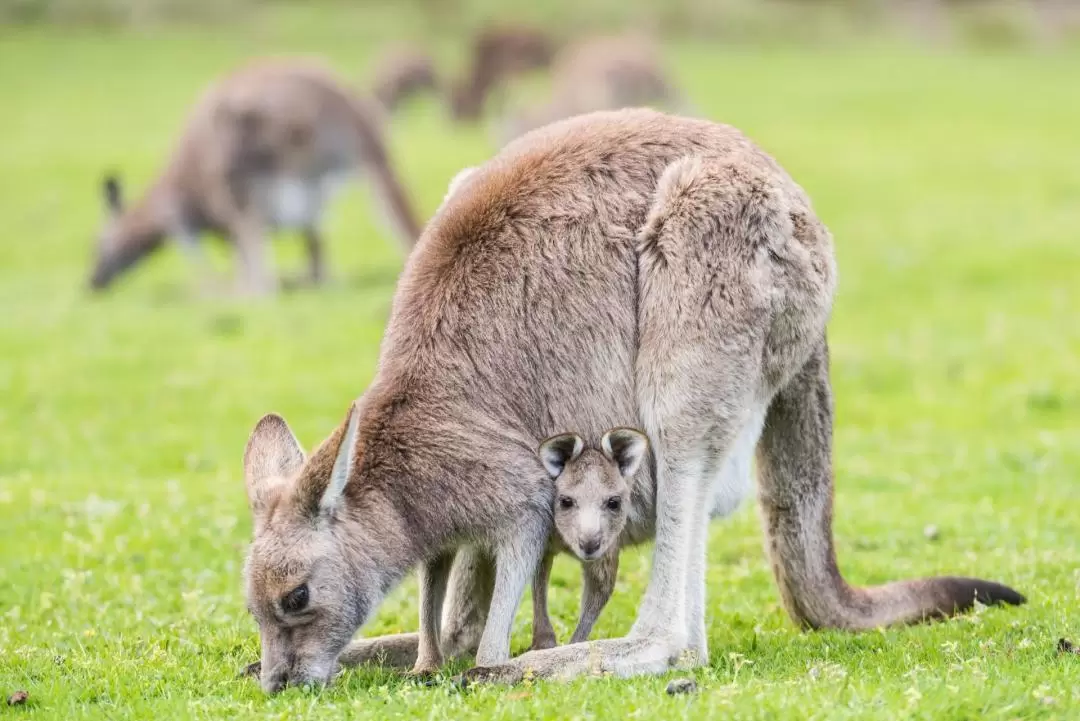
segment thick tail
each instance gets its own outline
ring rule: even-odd
[[[838,571],[832,535],[833,476],[831,462],[833,412],[825,340],[798,374],[777,394],[770,407],[758,451],[761,509],[769,552],[784,604],[792,618],[805,627],[861,630],[946,617],[971,609],[975,604],[1024,604],[1025,596],[997,582],[961,577],[934,577],[863,588],[849,586]]]

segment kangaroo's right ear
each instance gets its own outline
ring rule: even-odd
[[[617,464],[622,476],[628,478],[634,475],[640,467],[648,447],[648,440],[646,435],[639,431],[631,428],[620,427],[609,430],[601,439],[601,449],[605,457]]]
[[[582,452],[584,448],[584,441],[579,435],[568,433],[551,437],[541,443],[538,453],[545,468],[552,478],[556,478],[562,473],[566,464],[576,459]]]
[[[109,211],[114,214],[120,214],[123,210],[123,200],[121,184],[119,178],[114,174],[109,173],[105,176],[102,182],[102,188],[106,206]]]
[[[305,461],[305,455],[299,443],[283,418],[276,414],[268,414],[261,419],[255,427],[245,449],[243,461],[245,480],[250,508],[256,516],[264,509],[272,493],[282,482],[299,472]]]

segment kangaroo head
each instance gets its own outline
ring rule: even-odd
[[[262,645],[261,682],[266,692],[275,692],[287,685],[326,684],[335,672],[337,657],[379,602],[384,584],[377,565],[365,551],[362,530],[349,520],[344,494],[352,470],[359,415],[354,406],[345,423],[307,459],[283,418],[272,414],[261,419],[251,435],[244,454],[244,468],[248,497],[254,520],[254,538],[249,550],[245,571],[248,608],[258,623]]]
[[[629,481],[639,469],[648,445],[647,437],[640,432],[626,427],[609,430],[603,437],[599,449],[587,448],[582,437],[572,433],[558,435],[544,441],[539,448],[540,458],[556,485],[555,526],[564,543],[583,561],[595,560],[606,553],[618,540],[627,520],[630,491]]]
[[[164,236],[162,225],[145,204],[130,208],[125,205],[121,183],[115,175],[109,174],[102,180],[102,189],[106,218],[102,228],[98,234],[96,252],[90,280],[91,289],[97,291],[105,289],[121,274],[148,253],[160,246]]]

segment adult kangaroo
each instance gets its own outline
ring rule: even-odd
[[[603,671],[620,676],[663,672],[678,659],[706,663],[706,530],[719,492],[735,496],[745,488],[728,473],[757,449],[759,497],[772,563],[786,609],[803,627],[861,629],[948,615],[979,602],[1021,603],[1020,594],[994,582],[946,576],[861,589],[847,585],[837,569],[832,536],[832,409],[825,330],[836,286],[832,242],[803,191],[772,159],[732,127],[644,110],[623,110],[572,118],[525,135],[455,185],[408,260],[396,294],[374,381],[343,422],[308,461],[278,416],[263,418],[250,439],[244,463],[256,530],[248,561],[248,600],[261,625],[264,688],[329,679],[334,666],[386,655],[395,661],[429,660],[433,620],[441,636],[434,653],[455,654],[479,647],[477,676],[513,680],[529,669],[541,678]],[[590,444],[618,425],[645,430],[654,453],[634,481],[656,486],[656,538],[652,574],[636,621],[628,637],[529,652],[510,661],[490,661],[507,654],[510,617],[544,550],[536,532],[551,529],[552,489],[534,450],[543,438],[572,427]],[[422,633],[358,641],[346,649],[350,635],[373,613],[378,601],[416,564],[422,567]],[[451,568],[447,549],[458,549]]]

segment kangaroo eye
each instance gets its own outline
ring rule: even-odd
[[[559,504],[560,508],[565,509],[571,509],[574,505],[574,500],[567,496],[559,496]]]
[[[297,613],[305,609],[309,601],[309,590],[307,584],[302,584],[291,591],[281,599],[281,605],[283,610],[287,613]]]
[[[605,503],[605,508],[611,511],[619,511],[621,507],[621,502],[622,502],[620,497],[615,496],[607,499]]]

